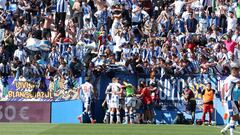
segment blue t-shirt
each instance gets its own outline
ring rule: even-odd
[[[238,101],[238,97],[240,96],[240,88],[236,87],[235,87],[233,91],[233,97],[234,101]]]

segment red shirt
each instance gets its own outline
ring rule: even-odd
[[[188,45],[188,49],[189,49],[193,52],[196,45],[193,43],[189,43]]]
[[[234,49],[237,44],[236,43],[236,42],[229,40],[231,41],[225,40],[224,42],[226,46],[227,51],[233,53],[234,53]]]
[[[101,45],[108,43],[106,42],[111,40],[111,38],[108,34],[108,36],[98,36],[98,39],[100,42],[99,48]]]
[[[151,90],[150,92],[149,88],[145,87],[146,88],[141,89],[141,95],[143,95],[143,103],[146,104],[151,104],[152,103]]]

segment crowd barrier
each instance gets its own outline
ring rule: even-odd
[[[40,88],[38,92],[33,98],[30,92],[35,87],[34,84],[25,81],[21,81],[16,83],[12,83],[13,78],[9,78],[8,83],[9,84],[7,92],[2,89],[3,88],[0,84],[0,122],[40,122],[63,123],[78,123],[77,116],[82,113],[83,108],[82,103],[77,96],[76,89],[67,91],[63,89],[62,82],[59,80],[54,80],[53,82],[45,81],[48,87],[48,94],[44,94]],[[196,119],[201,119],[202,113],[202,106],[201,91],[204,89],[206,82],[211,82],[213,87],[216,91],[214,102],[214,106],[215,110],[213,120],[216,121],[216,124],[221,125],[225,123],[223,116],[224,112],[220,98],[220,90],[223,78],[210,75],[188,75],[184,76],[171,78],[158,76],[156,78],[160,92],[160,100],[161,109],[155,109],[156,119],[157,124],[164,123],[171,124],[178,113],[183,113],[187,119],[191,116],[185,111],[185,106],[181,94],[183,89],[187,84],[197,96],[197,100]],[[102,74],[96,79],[94,84],[98,94],[97,99],[94,103],[93,108],[93,114],[97,120],[97,122],[102,122],[105,113],[101,105],[105,97],[105,90],[112,77],[118,77],[120,81],[127,80],[136,86],[143,79],[149,82],[149,76],[129,74],[120,72],[114,72],[114,74]],[[77,85],[81,84],[81,81],[78,81]],[[24,120],[25,116],[27,116],[28,120]],[[43,114],[42,110],[46,110]],[[36,102],[30,102],[32,101],[38,101]]]

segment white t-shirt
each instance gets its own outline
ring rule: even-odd
[[[228,17],[227,20],[227,31],[232,30],[234,31],[236,28],[237,24],[237,20],[234,16],[233,18]]]
[[[90,82],[86,82],[80,86],[80,88],[82,91],[83,96],[88,98],[89,96],[90,98],[93,92],[93,88],[92,84],[88,83]]]
[[[186,12],[183,12],[182,17],[184,20],[185,21],[189,18],[191,13],[187,12],[189,11],[184,11]]]
[[[19,61],[20,60],[24,65],[26,61],[27,54],[24,49],[21,50],[17,49],[14,53],[14,57],[18,57]]]
[[[111,97],[111,99],[116,100],[115,98],[117,97],[117,94],[113,94],[116,92],[120,92],[121,88],[121,85],[118,83],[110,83],[108,87],[107,86],[108,91],[111,91],[112,92]],[[110,89],[112,90],[109,90]]]
[[[177,15],[182,13],[182,9],[183,7],[186,3],[182,1],[178,1],[180,0],[174,2],[175,7],[174,12],[176,15],[177,13]]]
[[[206,32],[207,30],[208,23],[207,19],[201,18],[199,20],[199,28],[200,32]]]

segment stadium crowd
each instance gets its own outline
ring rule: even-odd
[[[52,79],[57,76],[65,80],[70,88],[72,81],[82,75],[87,76],[91,79],[90,82],[94,83],[94,79],[98,77],[101,73],[111,73],[117,71],[126,72],[130,74],[151,74],[153,81],[156,74],[162,77],[176,77],[188,74],[209,74],[225,76],[230,74],[230,63],[240,63],[240,1],[234,0],[127,0],[6,0],[2,0],[0,11],[0,29],[4,30],[2,33],[2,40],[0,48],[0,72],[1,76],[6,78],[10,75],[14,75],[16,80],[39,81],[43,78]],[[139,86],[142,88],[146,87],[143,81]],[[140,97],[147,93],[135,93]],[[16,6],[16,11],[11,8],[14,3]],[[129,109],[129,113],[133,114],[133,110]],[[150,115],[148,121],[152,120]],[[118,79],[114,78],[114,83]],[[125,87],[129,86],[126,82]]]

